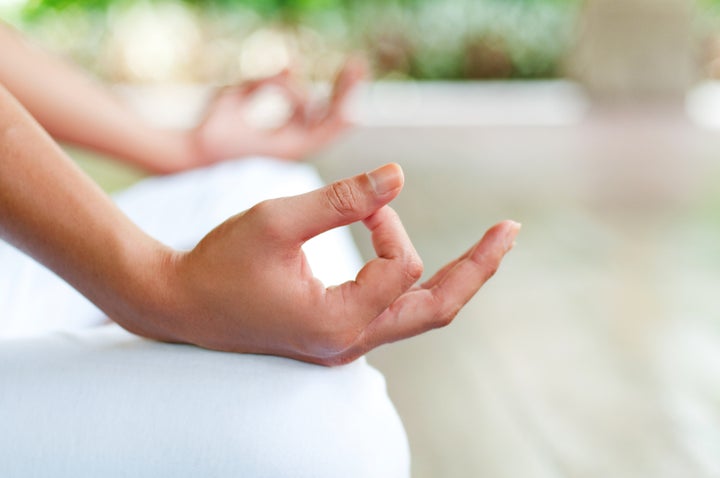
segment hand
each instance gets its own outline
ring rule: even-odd
[[[407,338],[450,323],[461,308],[496,271],[504,254],[512,247],[519,225],[510,221],[503,222],[490,229],[481,240],[464,255],[447,265],[421,286],[413,286],[422,274],[422,264],[397,215],[387,204],[398,195],[403,185],[402,170],[392,163],[370,173],[344,180],[303,195],[266,201],[230,219],[208,234],[192,251],[177,254],[170,262],[169,289],[166,321],[152,329],[133,327],[137,333],[162,340],[192,343],[207,348],[226,351],[279,355],[325,365],[335,365],[351,362],[379,345]],[[354,222],[361,219],[371,232],[373,245],[378,256],[363,267],[354,281],[327,288],[313,276],[301,247],[305,241],[329,229]]]
[[[325,146],[339,135],[348,125],[342,112],[350,92],[365,75],[365,63],[358,59],[350,59],[337,75],[329,100],[325,106],[310,103],[308,92],[301,88],[287,70],[275,76],[226,89],[220,92],[210,105],[200,125],[191,132],[191,142],[193,146],[195,167],[227,159],[253,155],[261,155],[291,160],[302,159]],[[248,119],[250,105],[257,94],[268,88],[277,88],[289,103],[291,113],[285,123],[276,128],[264,128],[253,125]]]

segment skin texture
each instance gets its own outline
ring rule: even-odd
[[[302,195],[262,202],[213,229],[192,251],[176,251],[152,239],[131,222],[93,182],[78,169],[43,128],[62,139],[120,156],[128,161],[161,170],[205,164],[245,151],[271,154],[278,151],[301,156],[332,139],[344,125],[341,111],[344,99],[361,74],[357,66],[348,65],[339,75],[329,102],[321,108],[312,107],[290,81],[288,73],[221,93],[197,128],[188,133],[194,139],[176,162],[161,134],[145,128],[104,93],[100,87],[42,53],[34,52],[16,70],[59,79],[43,91],[39,79],[21,83],[11,61],[0,62],[0,89],[0,236],[55,271],[120,325],[140,335],[164,341],[189,343],[215,350],[280,355],[324,365],[347,364],[375,347],[449,324],[463,306],[496,271],[505,253],[512,247],[520,225],[508,220],[492,227],[479,242],[424,283],[417,285],[423,266],[397,215],[388,205],[400,192],[405,181],[399,165],[391,164]],[[367,263],[352,282],[326,288],[312,274],[300,246],[322,231],[360,221],[370,230],[377,257]],[[288,123],[273,131],[254,131],[236,117],[248,97],[267,85],[280,86],[292,100],[295,110]],[[0,30],[0,55],[13,54],[17,35]],[[63,95],[52,93],[58,84],[67,89]],[[159,161],[153,155],[160,149],[166,154]],[[183,154],[200,155],[189,163]]]

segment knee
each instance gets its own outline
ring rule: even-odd
[[[0,462],[17,476],[51,474],[55,476],[199,476],[396,477],[409,476],[409,454],[404,430],[386,393],[383,377],[362,360],[347,366],[329,369],[275,357],[226,354],[141,340],[112,326],[89,331],[18,341],[5,341],[0,348],[0,377],[6,393],[0,393],[0,421],[6,425],[0,433]]]

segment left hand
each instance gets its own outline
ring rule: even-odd
[[[350,92],[365,76],[365,63],[358,59],[350,59],[339,72],[335,80],[332,92],[326,105],[319,106],[310,102],[308,92],[303,89],[287,70],[271,77],[228,88],[220,92],[211,103],[203,120],[191,133],[195,162],[192,166],[201,166],[228,159],[252,155],[260,155],[291,160],[299,160],[322,148],[339,135],[348,125],[343,113],[344,106]],[[253,125],[248,120],[248,111],[252,101],[259,92],[270,87],[278,88],[289,104],[291,113],[285,123],[275,128],[264,128]]]
[[[518,224],[508,221],[497,224],[465,254],[448,264],[423,284],[415,285],[422,273],[422,263],[396,214],[387,204],[399,194],[403,184],[402,170],[396,165],[388,165],[374,171],[343,180],[302,195],[265,201],[230,219],[213,230],[190,252],[160,252],[159,268],[148,267],[146,260],[140,270],[150,274],[149,303],[141,299],[149,294],[132,294],[134,304],[124,310],[140,310],[134,315],[116,314],[111,317],[122,326],[141,335],[165,341],[191,343],[205,348],[226,351],[278,355],[324,365],[337,365],[350,362],[381,345],[411,337],[449,324],[463,306],[497,270],[503,257],[512,247],[519,228]],[[354,280],[326,288],[313,274],[302,250],[305,241],[329,229],[352,223],[361,220],[370,231],[377,257],[366,263]]]

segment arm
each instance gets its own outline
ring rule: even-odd
[[[0,56],[3,60],[0,64],[0,81],[25,107],[50,134],[59,140],[95,150],[124,160],[139,167],[155,172],[169,172],[192,162],[189,136],[186,131],[164,130],[150,127],[114,97],[101,85],[85,74],[30,44],[21,35],[0,23]]]
[[[318,118],[308,118],[305,113],[310,110],[306,97],[286,72],[269,79],[229,89],[217,96],[209,106],[205,118],[196,128],[189,130],[160,129],[150,126],[109,93],[105,87],[70,65],[29,44],[21,35],[0,23],[0,81],[25,107],[52,136],[59,140],[102,152],[154,173],[170,173],[231,158],[259,154],[297,160],[323,147],[343,130],[342,106],[349,92],[365,73],[362,65],[352,60],[338,75],[331,101]],[[282,127],[271,130],[256,128],[244,121],[245,110],[256,92],[269,85],[279,88],[289,100],[296,113]]]
[[[218,350],[279,355],[327,365],[349,362],[380,345],[405,338],[447,324],[495,271],[504,255],[511,247],[520,226],[507,220],[491,229],[480,242],[425,283],[415,287],[423,269],[421,263],[396,214],[387,205],[403,188],[403,174],[397,165],[386,166],[303,195],[266,201],[224,222],[205,237],[191,252],[173,251],[140,231],[66,156],[12,96],[0,86],[0,238],[8,240],[56,272],[122,326],[141,335],[165,341],[184,342]],[[303,242],[329,229],[362,220],[370,230],[378,257],[367,263],[354,281],[328,288],[313,277],[301,248]]]
[[[159,262],[167,250],[142,232],[120,212],[111,200],[88,178],[75,165],[12,96],[0,85],[0,239],[7,240],[51,269],[112,316],[116,314],[112,305],[120,300],[130,304],[128,298],[142,292],[143,288],[149,286],[150,276],[159,266]],[[148,264],[147,273],[137,266],[143,261]]]

